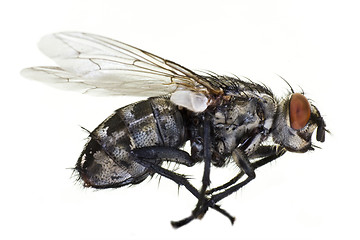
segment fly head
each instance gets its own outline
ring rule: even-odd
[[[311,138],[314,131],[317,127],[316,140],[324,143],[325,139],[326,125],[318,109],[314,105],[310,103],[304,95],[299,93],[293,93],[279,103],[272,131],[274,140],[279,144],[285,147],[288,151],[297,152],[305,152],[313,149],[311,142]]]

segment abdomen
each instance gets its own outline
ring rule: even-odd
[[[80,177],[84,182],[84,186],[90,186],[96,188],[103,188],[118,187],[129,184],[135,184],[142,181],[152,173],[149,170],[136,162],[133,155],[131,154],[131,150],[151,146],[165,146],[177,148],[183,145],[185,141],[185,131],[182,116],[177,107],[166,97],[156,97],[126,106],[117,110],[94,130],[90,135],[90,139],[80,156],[76,165],[76,169],[79,173]]]

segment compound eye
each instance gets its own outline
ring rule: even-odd
[[[310,105],[305,96],[299,93],[295,93],[291,96],[290,103],[290,123],[292,128],[296,130],[298,130],[302,128],[306,125],[309,120],[311,111],[310,109]]]

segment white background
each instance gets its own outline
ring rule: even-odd
[[[118,1],[48,1],[33,0],[29,1],[7,1],[3,3],[0,16],[1,36],[1,155],[0,239],[243,239],[359,239],[360,198],[359,193],[359,85],[360,49],[358,1],[267,1]],[[18,71],[28,66],[53,64],[36,47],[37,42],[44,34],[68,30],[82,31],[100,34],[134,45],[193,69],[205,69],[221,73],[243,75],[268,85],[280,96],[286,93],[287,87],[276,74],[283,76],[300,92],[300,85],[320,110],[333,134],[328,135],[324,144],[316,144],[323,148],[310,153],[300,154],[288,153],[274,163],[257,170],[257,178],[242,190],[221,202],[223,207],[238,218],[232,227],[228,220],[213,210],[209,210],[204,219],[195,221],[179,230],[172,229],[169,222],[189,215],[196,202],[194,198],[183,189],[178,192],[176,185],[168,180],[155,178],[135,187],[97,191],[83,188],[72,175],[72,169],[85,143],[87,134],[78,126],[93,129],[116,109],[136,100],[135,98],[99,98],[57,90],[21,77]],[[230,165],[227,172],[212,171],[214,177],[222,174],[226,180],[236,173],[236,168]],[[201,178],[202,165],[191,169],[180,169]]]

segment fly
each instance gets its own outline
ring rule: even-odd
[[[280,100],[276,98],[268,87],[247,80],[210,73],[199,74],[180,65],[124,43],[98,35],[76,32],[63,32],[45,36],[40,42],[39,47],[43,53],[54,60],[59,65],[54,67],[34,67],[21,70],[24,76],[61,88],[76,90],[95,95],[122,95],[145,96],[149,99],[128,105],[117,110],[89,134],[89,139],[76,164],[75,169],[85,186],[99,189],[120,187],[131,184],[137,184],[155,173],[171,180],[187,189],[198,201],[196,206],[189,216],[179,221],[170,222],[176,229],[198,218],[202,218],[210,207],[224,215],[233,223],[235,218],[217,204],[218,202],[241,188],[255,178],[255,170],[281,156],[287,151],[303,153],[314,149],[310,139],[316,128],[316,141],[325,142],[325,123],[318,109],[301,93],[295,93],[292,88],[288,95]],[[205,162],[201,189],[196,189],[185,176],[161,166],[165,162],[172,162],[190,167],[200,162]],[[230,161],[238,166],[239,173],[227,182],[217,187],[210,187],[210,166],[225,167]],[[191,148],[190,154],[181,148],[189,140]]]

